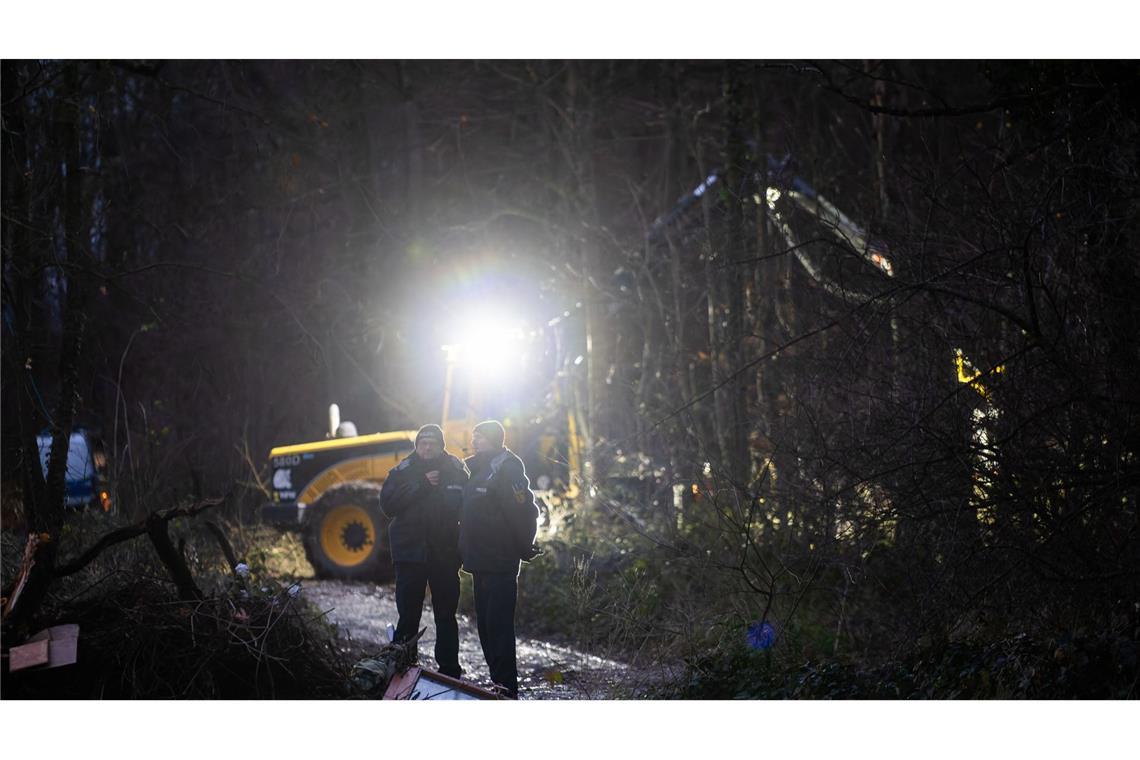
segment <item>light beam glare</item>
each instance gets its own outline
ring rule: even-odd
[[[450,330],[455,339],[442,347],[447,353],[447,360],[463,370],[473,381],[484,382],[504,379],[520,370],[524,345],[525,333],[519,322],[497,313],[483,313],[456,325]]]

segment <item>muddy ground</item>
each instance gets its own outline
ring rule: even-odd
[[[648,669],[582,652],[570,647],[527,637],[519,633],[517,653],[521,700],[611,699],[635,699],[644,696],[649,685],[669,676],[658,669]],[[334,622],[347,652],[371,652],[387,643],[386,627],[390,622],[394,627],[398,619],[393,586],[364,582],[351,582],[324,580],[305,580],[302,593]],[[485,687],[491,683],[479,643],[475,619],[459,614],[460,648],[460,664],[465,672],[464,679]],[[419,646],[421,664],[433,669],[435,634],[431,608],[429,600],[425,605],[421,626],[427,628]]]

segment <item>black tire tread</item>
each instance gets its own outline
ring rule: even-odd
[[[388,544],[387,526],[388,522],[379,508],[381,485],[366,481],[355,481],[337,485],[325,491],[306,511],[303,533],[303,543],[307,559],[312,566],[317,578],[389,581],[394,575]],[[346,569],[328,559],[320,547],[319,528],[323,516],[328,510],[347,504],[359,505],[368,511],[376,528],[375,547],[370,558],[359,565]]]

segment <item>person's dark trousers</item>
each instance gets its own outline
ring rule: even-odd
[[[474,573],[473,578],[474,594],[479,638],[492,680],[506,688],[512,696],[517,696],[518,686],[514,621],[517,592],[517,576],[513,573]]]
[[[440,672],[458,679],[463,674],[458,661],[459,641],[456,615],[460,591],[458,568],[452,563],[429,562],[425,563],[396,562],[396,600],[399,619],[395,635],[395,641],[404,641],[414,638],[419,629],[426,587],[430,587],[435,625],[436,639],[434,655]]]

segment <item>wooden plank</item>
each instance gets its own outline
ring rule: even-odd
[[[28,643],[12,648],[9,653],[9,672],[14,672],[46,664],[50,661],[49,649],[50,643],[47,639]]]
[[[414,689],[416,683],[420,676],[422,669],[418,667],[413,667],[400,674],[392,678],[384,694],[383,699],[407,699]]]

